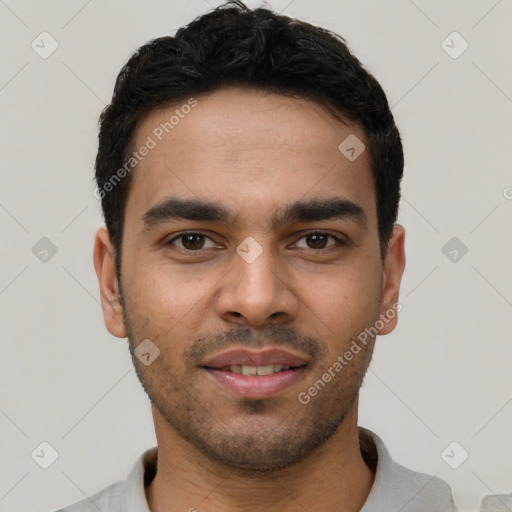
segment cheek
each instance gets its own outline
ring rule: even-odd
[[[318,276],[308,285],[301,286],[302,292],[302,299],[307,307],[315,316],[319,320],[334,333],[344,332],[348,334],[354,334],[358,329],[362,329],[377,319],[379,314],[380,290],[380,274],[373,265],[353,264],[338,268],[334,271]]]
[[[208,279],[192,277],[185,272],[174,269],[167,263],[151,264],[145,261],[144,265],[134,265],[130,268],[127,264],[125,273],[127,277],[123,279],[124,286],[127,310],[135,325],[145,324],[155,333],[170,332],[176,328],[182,330],[187,323],[181,321],[187,317],[193,317],[196,312],[204,309],[208,291],[212,286]],[[136,270],[144,267],[144,271]]]

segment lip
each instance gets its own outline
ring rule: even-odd
[[[307,366],[302,366],[297,368],[284,371],[265,376],[248,376],[214,368],[203,368],[207,375],[226,390],[240,397],[256,399],[264,399],[277,395],[297,382],[302,378],[307,370]]]
[[[277,348],[271,348],[259,351],[253,351],[243,348],[239,348],[226,351],[219,354],[201,365],[207,369],[219,369],[228,366],[236,365],[241,366],[264,366],[274,364],[279,364],[297,367],[307,365],[308,361],[306,357],[294,354],[286,350]],[[264,377],[258,377],[259,380]]]

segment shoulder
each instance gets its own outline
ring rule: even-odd
[[[373,486],[361,512],[371,512],[384,511],[396,508],[402,512],[455,512],[451,489],[447,483],[438,477],[411,470],[394,461],[381,438],[369,430],[359,427],[359,435],[361,451],[365,460],[370,467],[374,465],[375,476]]]
[[[410,501],[404,504],[403,512],[419,512],[429,510],[434,510],[437,512],[455,512],[451,488],[445,481],[435,476],[411,470],[399,464],[395,463],[395,477],[396,493],[402,493],[408,497]]]
[[[98,512],[98,509],[104,512],[118,512],[120,500],[124,490],[125,482],[123,481],[119,481],[109,486],[93,495],[73,504],[61,509],[55,512]]]
[[[145,486],[155,474],[157,461],[158,451],[156,446],[145,451],[137,460],[130,472],[126,480],[119,481],[107,487],[93,495],[82,500],[76,503],[56,511],[58,512],[99,512],[126,512],[130,511],[143,512],[149,512],[145,495]]]

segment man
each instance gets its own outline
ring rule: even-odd
[[[172,36],[159,38],[141,47],[120,72],[111,103],[102,114],[95,174],[107,228],[97,230],[94,256],[106,326],[113,336],[127,337],[137,374],[151,401],[158,447],[144,453],[126,479],[65,510],[71,512],[98,510],[105,512],[249,511],[400,512],[454,510],[450,488],[440,479],[408,470],[393,461],[379,436],[357,425],[358,395],[378,334],[385,335],[396,327],[400,283],[405,264],[403,227],[395,224],[403,169],[402,144],[382,88],[349,51],[341,38],[324,30],[262,9],[252,11],[236,0],[202,16]]]

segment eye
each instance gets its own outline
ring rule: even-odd
[[[300,248],[315,249],[323,249],[331,247],[337,245],[341,246],[346,244],[346,242],[340,238],[328,233],[322,232],[314,232],[305,235],[301,237],[299,241],[295,246]],[[306,243],[301,245],[301,241],[303,241]]]
[[[167,242],[166,245],[174,245],[178,248],[183,250],[192,251],[197,251],[214,247],[217,247],[213,240],[203,234],[194,232],[186,232],[188,233],[183,233],[175,237]]]

